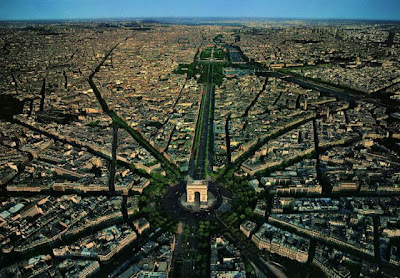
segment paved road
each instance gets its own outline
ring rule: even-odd
[[[212,79],[213,73],[213,64],[210,62],[208,72],[208,79],[205,100],[202,104],[201,111],[202,109],[203,113],[199,113],[199,118],[202,114],[202,119],[198,118],[198,123],[201,123],[201,127],[196,127],[201,129],[200,133],[197,132],[196,135],[201,137],[200,138],[199,146],[192,146],[194,150],[191,160],[195,161],[189,164],[194,167],[190,174],[194,179],[205,179],[207,170],[206,167],[207,164],[205,159],[210,159],[210,156],[207,158],[207,143],[210,144],[210,140],[214,140],[211,138],[210,125],[210,109],[212,109],[212,103],[213,99],[212,95],[214,92],[214,87]],[[211,165],[211,161],[209,161],[208,165]],[[196,142],[197,138],[193,141]]]
[[[258,270],[265,276],[270,277],[284,278],[288,278],[284,272],[280,269],[274,265],[267,261],[265,261],[257,254],[256,254],[247,248],[247,246],[240,241],[239,246],[240,252],[241,250],[241,255],[256,265]]]
[[[193,212],[183,208],[179,202],[179,199],[186,189],[186,182],[182,181],[181,183],[175,186],[169,188],[162,201],[162,206],[163,210],[167,212],[173,219],[182,221],[186,224],[189,224],[186,222],[193,219],[197,220],[210,220],[214,217],[213,212],[221,206],[223,200],[222,195],[226,196],[230,196],[226,189],[222,188],[213,182],[209,182],[208,190],[213,193],[217,200],[213,206],[206,210],[202,210],[197,212]]]
[[[196,273],[195,263],[196,261],[196,257],[198,253],[197,246],[198,241],[197,234],[197,229],[196,222],[194,221],[190,223],[190,231],[184,246],[181,247],[185,250],[182,252],[183,258],[183,262],[182,277],[193,277]]]
[[[357,95],[341,89],[328,86],[320,83],[316,81],[309,81],[296,77],[289,73],[286,74],[278,72],[268,72],[269,76],[281,78],[285,80],[299,85],[306,88],[314,89],[327,94],[336,96],[347,101],[352,102],[356,100],[361,100],[376,104],[377,105],[384,106],[392,110],[396,111],[400,111],[400,109],[398,106],[398,102],[394,101],[387,97],[379,98],[376,94],[371,95],[366,93],[362,95]]]
[[[225,227],[227,232],[230,232],[231,236],[235,237],[236,242],[235,242],[241,253],[241,256],[245,258],[251,263],[255,265],[257,270],[260,277],[268,277],[287,278],[286,274],[279,268],[273,264],[268,261],[263,260],[260,255],[259,252],[255,252],[248,247],[245,240],[243,240],[230,231],[229,227],[227,227],[223,221],[215,213],[215,219],[219,221]]]

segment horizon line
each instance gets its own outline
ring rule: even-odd
[[[1,19],[0,17],[0,22],[22,22],[26,21],[30,22],[39,21],[94,21],[99,20],[108,21],[127,20],[150,19],[233,19],[240,20],[244,21],[246,19],[269,20],[297,20],[324,21],[371,21],[394,22],[400,22],[400,18],[398,19],[389,19],[367,18],[352,18],[330,17],[325,18],[305,17],[271,17],[249,16],[133,16],[131,17],[87,17],[77,18],[54,18],[22,19]]]

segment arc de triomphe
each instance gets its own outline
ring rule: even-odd
[[[186,189],[187,197],[187,202],[190,203],[194,203],[195,201],[195,194],[197,191],[200,195],[200,202],[203,203],[207,203],[208,199],[208,182],[205,180],[189,180],[187,183]]]

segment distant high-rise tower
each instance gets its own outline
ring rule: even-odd
[[[386,40],[387,47],[392,47],[394,41],[395,33],[394,31],[390,31],[388,37],[387,42]]]

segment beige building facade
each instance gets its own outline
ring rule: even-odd
[[[204,203],[208,201],[207,193],[208,195],[208,182],[204,180],[189,180],[186,187],[187,198],[187,202],[190,203],[194,203],[195,199],[196,193],[200,193],[200,203]]]

